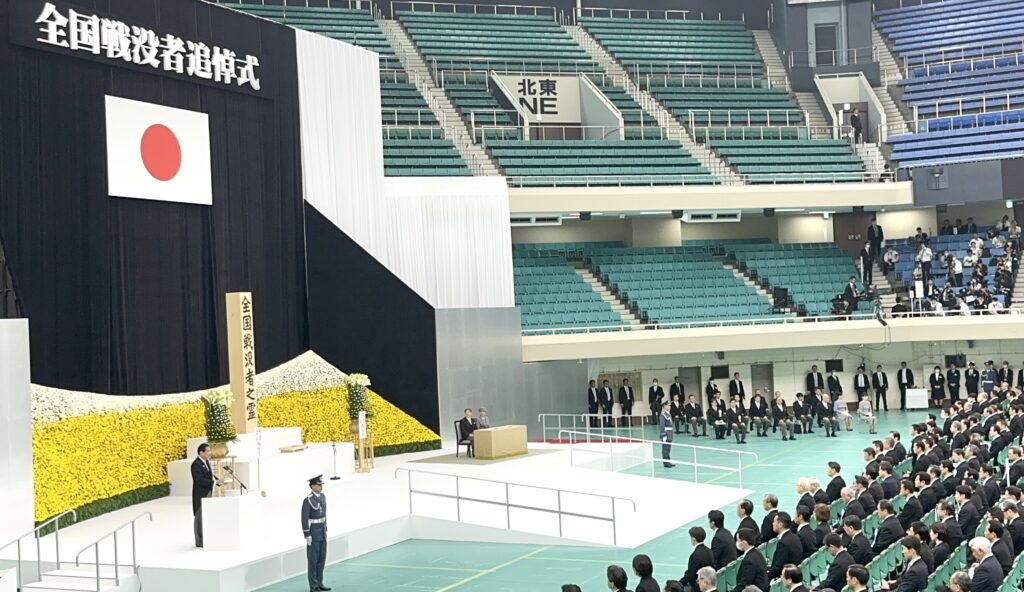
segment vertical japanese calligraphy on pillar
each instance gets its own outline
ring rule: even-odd
[[[236,292],[226,294],[227,326],[230,388],[234,396],[232,407],[232,421],[238,434],[255,432],[257,425],[257,414],[255,390],[256,363],[255,359],[254,312],[251,292]]]

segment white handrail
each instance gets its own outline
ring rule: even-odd
[[[109,537],[113,537],[114,563],[113,563],[115,586],[119,586],[120,581],[118,539],[118,532],[125,527],[131,527],[131,547],[132,561],[130,566],[137,575],[138,571],[135,526],[136,522],[147,516],[152,523],[153,519],[152,513],[147,511],[111,530],[97,540],[81,549],[75,556],[75,565],[80,566],[81,555],[93,548],[96,561],[95,565],[96,569],[95,579],[98,590],[102,590],[101,583],[100,566],[101,566],[99,545]]]
[[[395,469],[394,476],[397,480],[400,471],[404,471],[408,474],[409,514],[413,514],[413,494],[426,495],[455,500],[456,510],[456,521],[461,522],[461,501],[500,506],[504,506],[506,510],[506,529],[511,531],[511,509],[519,509],[558,515],[559,537],[563,535],[563,516],[611,522],[613,545],[617,545],[617,528],[615,502],[618,501],[631,503],[634,514],[637,506],[633,499],[595,493],[570,490],[473,477],[400,467]],[[590,514],[582,514],[562,509],[562,494],[579,495],[609,500],[611,508],[611,516],[607,518]],[[509,487],[516,487],[534,490],[555,492],[557,497],[557,510],[538,505],[529,505],[510,502]],[[462,494],[459,485],[461,481],[471,481],[504,485],[505,491],[505,498],[503,502],[477,497],[469,497]],[[455,494],[446,494],[433,491],[413,489],[413,474],[429,475],[454,479],[455,483]]]
[[[57,569],[61,569],[59,538],[60,526],[60,519],[70,514],[73,522],[77,522],[77,514],[74,508],[63,512],[43,522],[30,531],[1,546],[0,551],[4,550],[12,545],[16,545],[17,553],[16,565],[18,589],[22,588],[24,575],[21,565],[22,561],[21,540],[34,535],[36,540],[36,576],[41,578],[41,531],[52,524],[54,528],[54,535]]]
[[[592,443],[590,438],[597,438],[601,440],[608,440],[609,447],[608,456],[615,456],[613,446],[617,443],[633,443],[653,445],[668,445],[673,448],[687,449],[693,451],[693,461],[653,458],[643,460],[651,464],[653,471],[653,463],[660,462],[667,462],[675,465],[692,466],[694,470],[694,477],[693,482],[699,482],[698,468],[710,469],[738,473],[739,487],[743,487],[743,456],[752,456],[754,465],[759,461],[759,457],[756,453],[725,448],[695,445],[676,442],[664,442],[660,440],[652,440],[624,437],[612,434],[603,434],[562,430],[559,434],[559,440],[564,434],[569,436],[570,463],[573,467],[573,447],[580,443]],[[697,458],[698,451],[703,451],[736,455],[737,464],[735,467],[699,462]],[[587,440],[574,441],[572,436],[586,436]],[[604,455],[604,451],[587,449],[587,452],[597,452]]]
[[[543,413],[538,415],[538,420],[541,424],[541,440],[547,442],[547,433],[551,430],[556,430],[556,434],[562,430],[582,427],[581,431],[586,433],[591,431],[590,419],[603,426],[605,420],[630,418],[625,428],[618,427],[600,428],[593,429],[613,429],[617,434],[624,430],[629,437],[633,436],[634,425],[633,420],[639,418],[640,422],[639,428],[642,436],[643,426],[649,423],[652,417],[650,414],[640,415],[618,415],[599,413],[594,414],[586,413],[569,414]],[[571,418],[571,427],[563,426],[563,418]],[[556,421],[556,425],[551,427],[547,425],[552,419]]]

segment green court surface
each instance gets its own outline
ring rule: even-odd
[[[678,579],[684,572],[691,546],[686,530],[693,525],[708,527],[703,518],[631,550],[570,546],[546,546],[467,543],[412,539],[356,558],[327,566],[324,581],[336,591],[365,590],[368,585],[375,589],[421,592],[491,592],[558,591],[562,584],[575,583],[585,592],[607,591],[605,569],[609,564],[621,564],[630,575],[629,589],[637,583],[629,566],[636,553],[647,553],[655,564],[654,576],[662,585],[666,579]],[[770,433],[766,439],[748,435],[747,444],[738,446],[734,439],[719,440],[678,435],[675,441],[754,452],[759,456],[757,463],[744,468],[743,486],[756,492],[749,497],[755,504],[754,519],[760,524],[762,514],[760,496],[771,491],[780,497],[780,509],[792,512],[797,500],[795,481],[800,476],[818,476],[826,485],[825,464],[832,459],[841,463],[847,483],[864,468],[862,449],[891,429],[898,429],[906,441],[910,422],[922,419],[924,412],[881,412],[878,423],[878,435],[868,435],[866,424],[854,422],[854,432],[839,431],[839,437],[825,439],[823,429],[786,443]],[[267,592],[298,592],[308,589],[304,575],[261,589]],[[667,470],[657,461],[653,473],[659,477],[693,480],[693,468],[679,467]],[[738,486],[735,475],[711,471],[700,473],[699,482]],[[727,528],[734,529],[738,521],[733,504],[723,507]],[[683,507],[687,500],[664,499],[664,512]],[[651,475],[651,467],[635,467],[627,472]],[[648,427],[647,438],[655,439],[655,428]]]

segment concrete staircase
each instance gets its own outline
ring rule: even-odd
[[[891,84],[904,77],[905,73],[902,70],[901,63],[889,47],[884,37],[873,23],[871,32],[873,49],[875,55],[879,61],[880,70],[882,75],[883,83]]]
[[[771,292],[766,290],[753,280],[746,274],[740,271],[737,267],[723,259],[717,258],[723,266],[738,278],[743,280],[744,284],[754,289],[760,295],[764,296],[771,302],[773,306],[781,306],[781,303],[776,303]],[[784,312],[793,314],[793,310],[787,307],[780,309]]]
[[[899,62],[886,43],[885,39],[872,23],[872,41],[874,53],[878,58],[880,67],[882,81],[880,86],[873,88],[886,114],[888,135],[894,135],[910,131],[905,115],[901,110],[897,99],[893,94],[897,83],[904,75]]]
[[[862,143],[864,144],[855,145],[855,151],[865,165],[865,169],[871,177],[871,180],[879,180],[880,176],[885,170],[886,160],[881,150],[877,144]]]
[[[501,175],[500,169],[483,148],[474,141],[472,132],[443,89],[435,84],[424,60],[402,26],[398,21],[385,19],[378,13],[375,18],[395,52],[409,78],[410,82],[414,83],[441,123],[446,136],[451,139],[465,162],[476,176]]]
[[[816,92],[797,92],[793,94],[801,109],[807,114],[809,126],[816,128],[831,128],[832,124],[831,117],[826,115]],[[828,132],[828,137],[832,137],[830,132]]]
[[[695,142],[689,133],[671,113],[647,91],[640,88],[629,76],[626,70],[591,36],[582,27],[573,25],[562,25],[572,38],[583,48],[617,86],[624,88],[637,103],[657,120],[665,138],[677,140],[706,169],[715,177],[718,183],[725,185],[743,185],[743,178],[734,172],[728,165],[711,150]]]
[[[753,30],[755,45],[766,66],[766,77],[769,81],[770,87],[784,87],[788,90],[791,90],[787,72],[782,56],[769,31],[765,30]]]
[[[640,318],[629,310],[625,303],[615,296],[601,280],[596,276],[581,262],[573,263],[575,272],[586,282],[590,285],[591,289],[598,293],[604,301],[608,302],[614,312],[618,313],[624,322],[632,326],[631,330],[643,329],[643,324]]]
[[[897,295],[896,286],[894,282],[894,276],[884,274],[882,267],[875,260],[872,270],[874,288],[879,297],[881,308],[885,311],[890,311],[895,302]],[[859,267],[859,261],[854,263]]]
[[[80,567],[66,566],[62,569],[49,571],[42,574],[40,580],[32,583],[24,583],[21,588],[22,592],[35,591],[60,592],[138,592],[141,588],[141,584],[134,570],[123,566],[118,569],[116,575],[113,566],[100,565],[99,578],[99,584],[97,585],[96,566],[84,564]]]
[[[1024,314],[1024,298],[1020,298],[1021,291],[1024,290],[1024,265],[1020,265],[1014,282],[1013,299],[1009,308],[1022,311]],[[1021,290],[1017,290],[1019,286]]]

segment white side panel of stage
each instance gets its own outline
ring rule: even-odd
[[[319,35],[296,30],[299,87],[303,190],[307,201],[435,308],[496,308],[514,306],[507,186],[503,178],[456,177],[436,178],[384,178],[378,54]]]
[[[4,544],[32,530],[34,523],[34,495],[32,453],[29,328],[27,319],[0,320],[0,473],[4,480],[0,493],[0,544]]]

